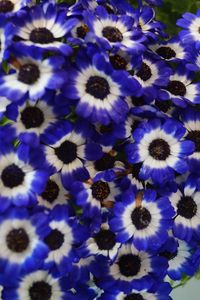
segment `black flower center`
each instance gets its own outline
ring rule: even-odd
[[[123,299],[125,300],[144,300],[144,298],[139,294],[133,293],[129,295],[128,295]]]
[[[47,183],[44,191],[41,195],[43,199],[44,199],[50,203],[53,203],[57,198],[59,194],[59,187],[55,181],[49,179]]]
[[[49,30],[46,28],[37,28],[33,30],[32,31],[30,34],[30,40],[34,43],[45,44],[52,43],[54,41],[54,37],[50,30]]]
[[[194,142],[195,144],[195,152],[200,152],[200,132],[199,130],[195,130],[190,132],[189,132],[186,137],[186,139],[188,139]]]
[[[172,106],[172,104],[171,100],[161,101],[157,101],[156,99],[155,103],[156,107],[158,107],[161,111],[166,113]]]
[[[132,96],[131,99],[132,104],[137,107],[140,106],[144,105],[145,103],[145,101],[143,97],[136,97]]]
[[[121,274],[127,277],[133,276],[137,275],[140,270],[141,266],[141,262],[140,258],[136,255],[130,254],[125,254],[127,255],[122,255],[119,259],[118,263],[120,271]]]
[[[146,81],[150,79],[152,75],[151,69],[150,68],[147,64],[143,62],[141,67],[139,71],[135,74],[144,81]]]
[[[82,39],[84,39],[89,30],[88,26],[85,24],[84,25],[80,25],[82,26],[77,27],[76,32],[77,32],[77,36]]]
[[[142,207],[136,207],[133,211],[131,215],[131,218],[132,222],[135,226],[137,230],[141,230],[147,228],[151,221],[151,215],[149,211],[146,208]]]
[[[114,233],[110,230],[101,229],[94,237],[95,241],[98,246],[99,249],[102,250],[112,250],[115,245],[115,237],[116,237]]]
[[[177,208],[177,214],[187,219],[190,219],[196,215],[197,211],[197,205],[193,199],[194,198],[187,196],[183,196],[178,203]]]
[[[98,99],[100,99],[102,100],[106,98],[110,92],[110,87],[107,80],[105,78],[98,76],[91,76],[88,80],[86,86],[86,92],[91,95]]]
[[[19,229],[14,229],[10,231],[6,237],[6,243],[8,248],[12,251],[18,253],[20,253],[24,251],[28,248],[29,242],[29,238],[26,232],[23,228],[17,228]]]
[[[40,127],[44,121],[44,115],[42,111],[37,107],[33,106],[28,106],[30,107],[26,107],[21,113],[21,120],[25,127],[27,129]]]
[[[62,245],[64,241],[64,237],[63,233],[62,233],[58,230],[57,229],[53,229],[49,234],[44,240],[44,241],[52,251],[55,250],[59,249]]]
[[[102,32],[103,36],[104,37],[109,40],[109,41],[114,43],[119,42],[121,42],[123,40],[123,36],[119,29],[115,27],[110,26],[106,26],[103,30]]]
[[[177,251],[173,252],[170,252],[166,250],[167,251],[164,251],[158,254],[161,255],[159,256],[165,257],[168,261],[174,259],[177,255],[178,252]]]
[[[115,158],[107,153],[105,153],[102,158],[96,161],[95,164],[95,169],[98,171],[102,171],[106,170],[111,169],[114,167],[115,159]]]
[[[39,79],[40,75],[40,71],[37,65],[31,63],[27,63],[23,65],[20,68],[18,75],[18,80],[26,84],[30,84],[29,85],[33,84]]]
[[[170,59],[176,56],[176,52],[171,48],[166,46],[161,46],[163,47],[158,48],[156,51],[157,54],[165,59]]]
[[[29,290],[29,295],[31,300],[50,300],[52,295],[52,288],[47,282],[43,281],[37,281],[33,283]]]
[[[124,57],[121,56],[117,54],[110,56],[110,61],[114,69],[121,70],[126,70],[127,64],[128,64]]]
[[[55,153],[60,160],[65,164],[68,164],[74,161],[77,157],[77,145],[72,142],[68,141],[64,141],[59,147],[55,149]]]
[[[136,163],[138,164],[133,164],[132,167],[132,174],[133,178],[139,179],[139,175],[141,167],[142,167],[142,163]]]
[[[0,3],[0,13],[7,13],[13,11],[14,7],[14,5],[11,1],[7,0],[1,0]]]
[[[110,190],[109,186],[107,182],[99,181],[98,181],[91,185],[92,193],[93,197],[98,200],[101,201],[105,200],[109,195],[110,194]]]
[[[25,174],[17,165],[13,164],[12,164],[8,166],[2,171],[1,178],[3,182],[4,186],[11,188],[17,187],[18,186],[22,184],[24,180]]]
[[[151,142],[149,146],[149,152],[152,157],[157,160],[165,160],[170,154],[170,149],[169,145],[165,140],[161,139],[156,139]]]
[[[185,85],[182,82],[175,80],[171,81],[170,81],[167,87],[167,90],[172,94],[178,96],[183,96],[185,95],[187,90],[186,89]]]

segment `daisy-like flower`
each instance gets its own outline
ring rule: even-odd
[[[200,35],[199,29],[200,25],[200,10],[198,10],[196,15],[189,12],[186,13],[182,15],[182,18],[177,21],[177,25],[184,29],[179,34],[181,40],[184,44],[195,43],[199,46],[200,45],[199,41]]]
[[[0,176],[0,211],[4,211],[12,204],[18,206],[22,206],[33,205],[36,201],[36,196],[43,191],[49,174],[45,171],[43,162],[44,158],[43,158],[39,149],[36,151],[29,148],[21,144],[17,149],[7,146],[7,151],[6,151],[0,153],[0,163],[1,167]]]
[[[98,6],[95,11],[96,15],[92,12],[88,11],[84,13],[85,21],[89,29],[89,33],[86,37],[86,41],[91,39],[95,39],[97,43],[106,50],[123,50],[127,52],[132,52],[138,55],[145,51],[145,47],[142,43],[146,40],[144,36],[141,31],[134,27],[134,19],[131,17],[124,14],[122,15],[108,14],[105,8]]]
[[[200,85],[197,81],[197,83],[193,83],[192,81],[194,76],[194,74],[190,72],[183,67],[179,66],[174,73],[170,76],[168,84],[166,88],[162,88],[159,92],[159,98],[162,100],[166,100],[170,99],[178,106],[184,107],[188,104],[186,103],[196,104],[200,103]]]
[[[165,182],[170,179],[172,180],[174,176],[174,171],[182,174],[188,171],[189,167],[186,159],[194,150],[194,143],[190,141],[182,139],[186,131],[184,127],[179,123],[170,119],[163,122],[157,118],[144,123],[134,131],[133,136],[135,142],[126,146],[127,158],[129,162],[134,163],[142,162],[142,167],[139,174],[141,179],[145,180],[151,177],[154,182],[160,183]]]
[[[31,1],[32,0],[1,0],[0,3],[0,16],[2,17],[6,16],[7,17],[13,16],[15,14],[19,11],[24,7],[28,5]]]
[[[45,226],[46,220],[46,216],[42,213],[36,213],[31,216],[26,209],[22,208],[13,208],[8,210],[4,215],[0,217],[0,237],[2,243],[0,251],[0,266],[1,272],[4,272],[5,277],[13,276],[13,270],[16,277],[21,272],[27,271],[35,267],[35,263],[39,266],[43,263],[43,259],[47,256],[48,252],[48,247],[42,241],[43,235],[43,231],[42,227]]]
[[[167,271],[167,275],[173,280],[181,280],[182,276],[183,273],[189,276],[193,276],[197,268],[197,265],[193,263],[194,254],[192,252],[192,246],[191,246],[184,241],[179,240],[172,237],[171,236],[161,248],[159,251],[159,255],[168,259],[168,262],[169,266]]]
[[[197,182],[193,177],[189,177],[183,186],[178,189],[177,192],[173,193],[169,196],[169,199],[174,208],[176,212],[173,228],[173,232],[174,236],[180,239],[188,242],[195,236],[199,238],[200,236],[200,192],[197,187]]]
[[[77,259],[75,251],[75,245],[80,243],[85,240],[87,236],[87,232],[80,226],[74,218],[70,218],[70,215],[68,211],[68,206],[64,205],[59,205],[51,210],[49,217],[49,222],[48,227],[47,234],[44,238],[44,243],[49,247],[49,252],[47,257],[44,262],[45,269],[50,269],[57,273],[63,275],[67,273],[72,267],[72,263]]]
[[[34,300],[63,300],[67,299],[66,296],[66,291],[69,285],[65,277],[61,278],[58,278],[52,275],[47,271],[41,268],[37,270],[33,270],[32,272],[28,272],[24,274],[16,280],[12,286],[7,286],[4,290],[4,294],[6,299],[10,299],[21,300],[21,299]]]
[[[67,188],[72,183],[72,179],[75,178],[82,180],[87,179],[89,175],[87,171],[84,166],[86,160],[94,160],[100,158],[102,154],[101,147],[93,142],[89,142],[89,133],[87,124],[82,122],[78,123],[73,127],[71,123],[67,121],[60,123],[56,126],[52,126],[46,133],[43,140],[46,146],[44,148],[47,164],[52,168],[54,173],[61,171],[61,176],[63,185]]]
[[[69,74],[70,82],[64,88],[64,93],[66,97],[70,99],[79,100],[75,111],[84,118],[88,118],[94,123],[98,122],[107,125],[113,119],[117,124],[124,119],[126,114],[128,111],[128,106],[125,100],[125,97],[135,94],[139,96],[141,92],[139,83],[134,79],[129,77],[127,72],[123,71],[115,71],[112,67],[110,63],[106,61],[104,55],[97,53],[94,54],[90,60],[85,51],[80,51],[76,59],[76,68]]]
[[[50,2],[42,5],[33,6],[22,15],[15,19],[14,18],[14,22],[16,27],[15,34],[15,40],[18,40],[17,47],[32,46],[38,47],[44,50],[55,51],[60,51],[64,55],[68,55],[72,53],[71,47],[65,43],[61,41],[75,25],[78,21],[76,19],[72,18],[67,19],[65,11],[59,11],[55,5]]]
[[[115,203],[113,212],[114,216],[110,221],[110,225],[112,230],[116,233],[116,240],[123,243],[131,238],[134,245],[138,250],[157,249],[167,240],[168,236],[167,231],[172,227],[173,223],[172,219],[174,215],[174,211],[168,199],[165,197],[157,199],[156,191],[146,189],[144,192],[140,192],[135,195],[132,191],[125,193],[122,197],[123,201]]]
[[[4,96],[13,101],[19,100],[25,96],[32,100],[37,100],[44,95],[46,89],[54,90],[60,88],[67,79],[66,72],[62,70],[62,66],[65,60],[61,57],[50,57],[43,60],[40,53],[36,51],[31,51],[28,56],[24,54],[23,56],[19,55],[11,60],[11,71],[7,74],[1,74],[0,79],[0,95]]]
[[[130,293],[134,289],[138,291],[145,290],[143,289],[149,290],[153,285],[162,280],[166,273],[167,267],[167,261],[165,258],[153,255],[147,252],[141,252],[137,250],[130,244],[124,244],[119,250],[117,256],[115,260],[111,265],[101,256],[97,257],[95,262],[91,266],[91,271],[99,281],[100,286],[104,289],[109,289],[118,290],[122,291],[126,293]]]

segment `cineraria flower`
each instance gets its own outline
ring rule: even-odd
[[[84,118],[89,118],[94,123],[98,122],[107,125],[113,119],[117,124],[124,119],[126,114],[128,111],[128,106],[125,100],[125,96],[134,94],[139,96],[141,92],[139,83],[135,80],[130,78],[126,72],[122,71],[115,71],[112,67],[110,63],[106,61],[103,55],[99,53],[95,53],[92,58],[92,60],[86,57],[86,52],[81,51],[76,59],[76,63],[77,69],[75,69],[69,74],[70,82],[64,88],[64,92],[65,96],[71,99],[79,100],[79,101],[76,107],[76,112]]]
[[[71,183],[73,178],[84,180],[88,179],[88,173],[84,166],[85,160],[94,160],[100,158],[102,154],[101,151],[101,147],[93,142],[89,142],[89,132],[88,128],[87,123],[78,122],[73,128],[72,124],[67,121],[63,121],[54,126],[47,131],[43,139],[46,146],[44,148],[47,163],[51,169],[52,168],[54,173],[61,171],[61,176],[63,185],[67,188]]]
[[[68,285],[65,277],[59,278],[55,277],[47,271],[42,269],[38,269],[31,272],[26,273],[15,281],[15,284],[11,286],[6,286],[4,289],[4,294],[6,299],[12,299],[19,300],[23,299],[36,300],[42,299],[49,300],[66,300],[66,290]]]
[[[28,5],[31,1],[32,0],[1,0],[0,3],[0,16],[1,18],[5,16],[8,17],[12,16],[13,15],[19,11],[20,11],[20,9]]]
[[[124,14],[120,16],[121,15],[108,14],[105,8],[98,6],[95,11],[96,15],[92,12],[87,11],[84,14],[86,24],[88,25],[89,31],[88,35],[86,37],[86,41],[89,41],[93,39],[102,47],[106,50],[123,50],[127,52],[132,52],[138,55],[145,51],[145,47],[142,43],[146,40],[144,36],[141,31],[134,27],[134,19],[131,17]]]
[[[64,55],[68,55],[72,53],[71,47],[65,43],[60,41],[75,25],[77,22],[77,20],[73,18],[66,19],[66,14],[64,11],[60,11],[50,2],[43,5],[39,5],[31,7],[31,8],[14,20],[15,26],[16,26],[15,33],[15,40],[17,40],[17,47],[32,46],[38,47],[44,50],[55,51],[60,51]]]
[[[80,242],[86,238],[86,234],[83,230],[81,226],[78,224],[74,218],[70,218],[68,211],[68,207],[65,205],[59,205],[52,209],[48,218],[49,218],[48,230],[46,235],[44,238],[44,243],[49,247],[49,252],[47,257],[44,262],[45,269],[52,269],[55,273],[58,269],[59,274],[65,275],[72,267],[72,263],[76,259],[75,250],[75,244]]]
[[[43,158],[39,149],[35,150],[30,149],[23,145],[21,145],[16,149],[8,146],[4,153],[0,153],[1,176],[0,179],[0,211],[4,211],[12,204],[18,206],[22,206],[33,205],[36,201],[36,196],[43,191],[48,177],[48,173],[44,170]]]
[[[46,89],[54,90],[60,88],[66,80],[66,72],[61,69],[61,68],[65,60],[61,57],[50,57],[43,60],[39,52],[35,52],[32,54],[21,56],[17,56],[11,60],[11,71],[7,74],[1,74],[0,79],[0,95],[4,96],[13,101],[19,100],[25,96],[29,99],[33,100],[37,100],[44,95]]]
[[[194,150],[194,143],[190,141],[181,139],[185,133],[185,128],[179,123],[170,119],[163,122],[158,119],[153,119],[140,125],[134,132],[133,135],[135,142],[126,146],[127,158],[129,162],[134,163],[142,162],[142,166],[139,174],[141,179],[145,180],[149,178],[158,183],[166,182],[168,180],[174,178],[174,171],[182,174],[188,171],[188,165],[186,159]]]
[[[162,88],[159,92],[159,98],[162,100],[166,100],[171,99],[174,103],[175,104],[179,106],[184,107],[189,103],[196,104],[200,103],[200,84],[198,83],[194,83],[192,82],[194,75],[190,72],[187,71],[184,67],[180,66],[176,70],[169,78],[169,82],[166,88]]]
[[[83,20],[79,20],[76,24],[72,29],[71,32],[71,36],[73,37],[69,37],[68,40],[68,41],[73,43],[74,44],[80,44],[84,42],[86,36],[89,31],[89,29],[85,22]]]
[[[189,177],[183,187],[177,190],[177,192],[171,194],[169,198],[176,212],[173,228],[173,232],[174,236],[180,239],[188,242],[195,236],[200,237],[200,192],[197,188],[196,179]]]
[[[140,252],[134,248],[131,244],[124,244],[119,250],[116,258],[114,262],[110,265],[104,257],[100,256],[97,257],[95,262],[91,266],[91,271],[99,281],[100,286],[104,289],[120,290],[126,293],[130,293],[134,289],[140,291],[145,289],[148,290],[156,283],[156,281],[162,280],[166,273],[167,267],[167,261],[164,257],[155,256],[147,252]]]
[[[0,216],[0,237],[1,241],[0,254],[0,266],[1,272],[3,272],[5,276],[13,276],[13,270],[14,274],[30,270],[35,267],[35,263],[39,266],[43,263],[43,259],[44,259],[48,252],[48,248],[41,240],[43,236],[43,231],[42,227],[45,226],[46,218],[42,213],[37,214],[37,213],[31,216],[26,209],[22,208],[15,208],[7,211],[4,215]]]
[[[114,216],[110,221],[110,225],[112,230],[116,233],[116,240],[123,243],[131,238],[134,245],[138,250],[157,249],[167,240],[168,236],[167,231],[171,228],[173,223],[172,219],[174,215],[174,211],[168,199],[165,197],[157,199],[157,196],[155,191],[148,189],[142,192],[135,194],[131,191],[132,192],[126,192],[122,197],[123,201],[115,203],[113,212]]]

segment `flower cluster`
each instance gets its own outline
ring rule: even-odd
[[[80,0],[70,4],[66,1],[0,0],[0,208],[0,282],[1,300],[170,300],[171,286],[165,279],[180,280],[183,274],[193,276],[200,266],[200,87],[197,74],[200,69],[200,11],[195,15],[188,12],[176,23],[183,28],[178,36],[167,38],[163,24],[155,19],[154,5],[162,5],[162,0],[138,0],[137,6],[133,7],[124,0]]]

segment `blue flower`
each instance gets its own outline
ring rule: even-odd
[[[174,215],[174,211],[168,199],[165,197],[157,199],[156,196],[157,196],[155,191],[146,189],[144,192],[140,192],[135,195],[135,194],[131,192],[127,192],[121,196],[123,200],[122,202],[117,202],[114,206],[113,212],[114,216],[110,221],[110,225],[112,230],[116,233],[116,240],[122,243],[126,242],[127,240],[131,239],[134,245],[138,250],[157,249],[168,239],[168,235],[167,231],[172,227],[173,223],[172,219]]]
[[[139,174],[141,179],[145,180],[149,178],[156,182],[161,183],[173,178],[175,171],[181,174],[187,172],[189,168],[186,159],[187,156],[193,153],[194,149],[194,143],[187,140],[182,140],[186,130],[180,123],[170,119],[163,122],[158,119],[155,119],[145,122],[134,131],[133,136],[135,142],[126,146],[127,158],[129,162],[134,163],[142,162],[142,167]]]

